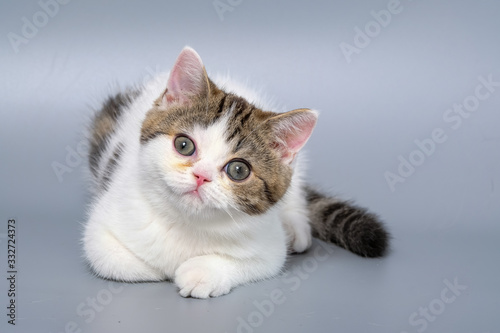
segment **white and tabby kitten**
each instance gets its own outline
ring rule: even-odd
[[[283,113],[273,113],[252,93],[225,82],[214,83],[207,75],[201,59],[193,49],[186,47],[180,54],[169,75],[161,75],[138,90],[130,90],[110,98],[95,117],[91,129],[89,162],[94,181],[95,196],[85,228],[83,238],[85,255],[93,271],[101,277],[129,282],[174,280],[182,296],[204,298],[224,295],[237,285],[276,276],[283,267],[288,252],[304,252],[310,247],[312,236],[335,243],[362,256],[375,257],[383,255],[388,245],[388,234],[375,215],[336,199],[327,197],[304,185],[301,179],[302,162],[297,155],[310,136],[317,121],[317,112],[309,109],[299,109]]]

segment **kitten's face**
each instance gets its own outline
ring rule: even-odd
[[[272,147],[275,140],[273,131],[265,122],[272,114],[263,112],[237,96],[230,95],[220,92],[211,102],[199,101],[188,106],[180,106],[163,109],[159,107],[151,110],[143,126],[142,132],[145,154],[159,183],[163,183],[171,201],[183,211],[197,213],[213,209],[229,211],[239,210],[248,214],[258,214],[266,211],[282,197],[289,185],[292,173],[291,167],[282,161],[279,153]],[[222,110],[218,109],[220,103]]]
[[[231,213],[237,211],[252,215],[264,213],[283,197],[290,183],[293,170],[291,166],[294,156],[307,140],[316,121],[316,114],[312,111],[303,109],[281,114],[262,111],[242,98],[225,92],[209,80],[200,61],[192,54],[183,55],[183,50],[171,74],[166,90],[148,113],[142,127],[141,136],[143,162],[151,187],[160,196],[188,215],[206,215],[215,211]],[[198,74],[193,76],[196,69]]]

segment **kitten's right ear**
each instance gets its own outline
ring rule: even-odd
[[[171,71],[167,84],[167,88],[162,98],[162,104],[167,105],[174,103],[188,104],[192,98],[201,95],[208,95],[209,91],[209,84],[208,77],[201,59],[194,49],[186,46],[179,55]]]

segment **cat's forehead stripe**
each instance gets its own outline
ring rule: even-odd
[[[224,109],[225,101],[227,96],[225,93],[219,103],[217,111],[218,114],[222,113]]]
[[[256,110],[257,108],[251,104],[245,101],[244,99],[237,97],[233,102],[231,119],[228,124],[228,130],[227,141],[229,142],[237,138],[237,144],[235,145],[234,152],[236,152],[240,147],[244,137],[248,136],[255,128],[253,128],[247,124]]]

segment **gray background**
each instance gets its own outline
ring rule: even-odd
[[[0,280],[1,332],[461,332],[474,333],[499,332],[500,174],[500,87],[496,87],[455,129],[443,118],[454,104],[472,101],[480,76],[500,83],[500,3],[496,1],[459,1],[401,0],[398,14],[392,14],[387,26],[373,25],[372,11],[386,10],[392,1],[220,1],[234,6],[219,17],[212,1],[72,1],[47,14],[37,1],[4,1],[0,6],[0,160],[0,239],[2,276],[7,275],[7,219],[17,219],[17,326],[6,325],[7,279]],[[309,180],[328,190],[380,213],[393,234],[392,253],[382,260],[363,259],[331,245],[329,253],[315,241],[312,252],[289,259],[288,275],[238,288],[225,297],[207,300],[182,299],[173,284],[113,284],[90,275],[82,259],[79,239],[89,197],[85,189],[84,162],[78,155],[69,157],[83,139],[82,131],[91,113],[108,94],[169,69],[185,44],[197,49],[210,73],[231,73],[235,78],[251,82],[285,109],[311,107],[321,111],[320,123],[306,148],[310,159]],[[387,171],[397,175],[400,155],[407,160],[411,155],[421,164],[392,189],[384,176]],[[419,153],[415,140],[426,141],[435,129],[441,129],[448,140],[436,144],[429,156]],[[355,45],[356,29],[372,29],[369,42],[347,59],[340,45]],[[25,21],[39,23],[38,31],[23,36]],[[27,39],[15,49],[9,39],[12,33]],[[57,177],[52,164],[66,165],[67,172]],[[283,293],[279,304],[269,305],[275,294]],[[461,285],[459,290],[449,290],[449,283]]]

